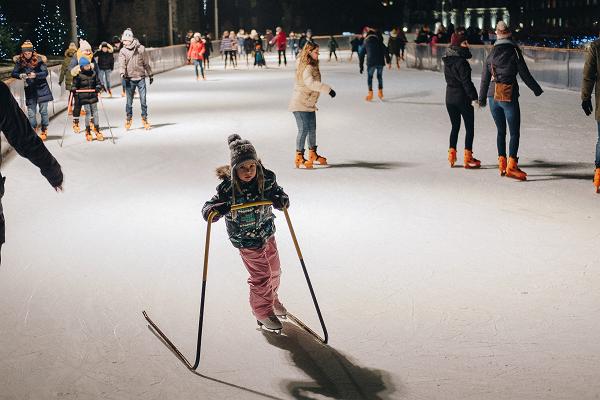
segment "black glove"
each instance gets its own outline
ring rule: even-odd
[[[329,95],[333,98],[337,97],[336,96],[336,93],[332,88],[329,92]]]
[[[483,99],[481,100],[479,100],[479,106],[482,108],[486,107],[487,103],[487,100]]]
[[[217,211],[220,216],[223,216],[229,213],[231,209],[231,206],[226,203],[222,203],[215,205],[212,209],[212,210]]]
[[[150,86],[152,84],[154,80],[152,75],[150,77],[149,75],[149,80]]]
[[[363,74],[364,69],[362,68],[364,67],[360,67],[359,71],[361,75],[362,74]]]
[[[542,96],[540,95],[543,94],[543,90],[541,90],[539,91],[534,93],[536,97]]]
[[[581,104],[583,110],[587,116],[591,115],[593,108],[591,100],[586,100],[582,102],[582,106]]]
[[[276,209],[281,210],[285,208],[289,208],[290,203],[289,198],[287,195],[277,195],[273,197],[272,201],[273,205]]]

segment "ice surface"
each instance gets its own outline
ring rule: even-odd
[[[444,104],[444,81],[440,74],[405,69],[384,71],[386,102],[365,103],[366,76],[358,74],[355,64],[322,62],[323,80],[336,88],[338,98],[321,97],[318,116],[318,150],[331,161],[331,168],[310,171],[293,169],[296,127],[287,107],[293,83],[294,68],[226,71],[215,61],[206,82],[196,82],[191,65],[157,76],[147,95],[153,131],[140,130],[139,102],[134,103],[134,131],[124,132],[124,98],[103,99],[118,143],[86,143],[84,136],[68,132],[63,149],[57,145],[65,120],[64,113],[51,122],[48,146],[64,167],[65,194],[56,194],[30,163],[18,157],[3,166],[8,188],[3,201],[8,229],[0,275],[0,399],[286,399],[290,398],[447,399],[591,399],[600,396],[600,292],[598,238],[600,196],[594,195],[592,181],[596,124],[581,113],[578,93],[549,89],[538,99],[523,87],[521,164],[531,179],[525,183],[499,177],[496,167],[495,128],[488,109],[476,112],[475,156],[483,160],[483,170],[450,169],[446,163],[449,123]],[[236,250],[228,243],[222,221],[213,228],[200,378],[192,373],[150,332],[140,312],[145,309],[188,358],[194,359],[205,232],[200,208],[218,184],[213,168],[229,162],[226,136],[234,132],[253,142],[267,167],[274,170],[291,199],[290,214],[329,330],[331,348],[321,346],[299,328],[286,324],[281,338],[257,331],[247,300],[246,274]],[[278,212],[278,239],[284,271],[280,296],[289,309],[318,331],[319,326],[283,216]]]

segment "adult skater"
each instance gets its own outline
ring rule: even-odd
[[[48,71],[46,64],[46,57],[35,52],[32,43],[27,39],[21,47],[21,54],[14,57],[15,65],[11,76],[16,79],[20,79],[24,81],[27,110],[29,120],[33,129],[38,133],[37,114],[38,108],[41,119],[41,131],[39,131],[39,135],[42,140],[47,140],[47,131],[49,123],[48,107],[48,103],[54,99],[47,81]]]
[[[361,35],[354,35],[353,39],[350,41],[351,49],[351,54],[349,60],[350,61],[352,61],[353,54],[355,53],[359,54],[359,50],[362,43],[363,39]]]
[[[336,96],[336,92],[328,85],[321,82],[321,74],[319,68],[319,46],[314,43],[307,43],[302,50],[298,59],[295,84],[292,98],[290,102],[289,109],[293,114],[296,120],[298,131],[296,143],[296,150],[295,165],[297,169],[301,165],[306,168],[312,168],[315,162],[322,165],[327,165],[327,159],[317,154],[316,131],[316,104],[321,93],[328,93],[332,98]],[[304,159],[305,143],[308,140],[309,147],[309,160]]]
[[[328,61],[331,61],[332,54],[333,55],[335,56],[336,63],[338,60],[337,54],[336,52],[339,47],[338,43],[333,35],[330,35],[328,42],[329,53],[329,57]]]
[[[449,166],[453,167],[456,161],[456,151],[459,131],[461,124],[461,115],[464,122],[466,131],[464,157],[464,167],[468,169],[481,167],[480,161],[474,158],[472,151],[474,135],[474,108],[472,104],[477,104],[478,98],[476,89],[471,79],[471,68],[468,59],[473,58],[463,31],[459,28],[452,36],[450,45],[443,58],[445,79],[447,83],[445,101],[448,114],[452,125],[448,155]]]
[[[132,106],[136,87],[139,91],[139,95],[141,106],[141,117],[145,129],[148,130],[152,127],[148,121],[148,115],[146,99],[146,85],[145,78],[148,77],[150,85],[153,83],[153,74],[145,53],[145,47],[134,37],[133,33],[130,29],[126,29],[123,33],[121,39],[123,46],[119,54],[119,69],[120,75],[125,81],[127,98],[126,107],[126,117],[125,128],[130,129],[132,122],[133,110]]]
[[[488,56],[483,70],[479,95],[479,105],[485,107],[488,100],[490,104],[490,110],[497,128],[497,137],[498,159],[500,174],[519,180],[526,180],[527,174],[518,168],[518,154],[520,135],[520,126],[521,118],[519,100],[519,86],[516,78],[518,74],[528,87],[534,92],[535,96],[539,96],[544,92],[529,72],[520,48],[512,39],[512,34],[504,21],[499,21],[496,27],[497,40],[492,50]],[[509,156],[507,165],[506,150],[506,129],[507,121],[510,132]]]
[[[600,193],[600,39],[591,43],[587,52],[586,61],[584,66],[582,87],[581,91],[582,107],[586,115],[591,115],[593,108],[591,98],[595,86],[595,96],[596,108],[595,117],[598,127],[598,140],[596,146],[594,185],[596,189],[596,193]]]
[[[204,38],[205,49],[204,64],[204,68],[207,70],[211,69],[210,68],[210,57],[213,52],[213,47],[211,35],[210,33],[206,33],[205,37]]]
[[[372,29],[371,28],[368,32],[363,44],[362,50],[359,54],[360,68],[360,72],[362,75],[364,68],[364,60],[366,55],[367,63],[367,71],[368,75],[367,79],[368,87],[368,94],[365,99],[370,102],[373,98],[373,76],[376,70],[377,74],[378,86],[378,97],[383,101],[383,69],[386,64],[391,68],[391,59],[387,47],[383,44],[383,39],[380,33]]]
[[[220,45],[220,51],[221,53],[224,57],[224,69],[227,69],[227,61],[229,57],[231,64],[232,68],[233,67],[232,48],[233,44],[230,38],[230,32],[226,30],[223,34]]]
[[[279,299],[278,294],[281,273],[280,262],[275,236],[275,224],[271,206],[248,208],[231,212],[231,205],[267,200],[271,201],[274,207],[279,210],[289,207],[289,197],[277,183],[275,173],[265,168],[259,159],[253,145],[248,140],[242,140],[239,135],[229,135],[228,142],[231,153],[231,165],[218,168],[217,175],[222,181],[217,188],[217,194],[203,206],[202,213],[205,221],[213,210],[219,213],[216,219],[224,216],[229,239],[234,247],[238,248],[243,262],[249,273],[248,283],[250,287],[250,306],[259,325],[271,330],[282,330],[282,325],[278,317],[286,317],[287,311]]]
[[[286,50],[287,46],[287,39],[286,34],[281,27],[276,27],[276,35],[273,40],[278,52],[278,66],[281,67],[282,61],[282,56],[283,58],[284,66],[287,66]]]
[[[206,80],[205,76],[203,63],[204,59],[205,51],[205,45],[201,37],[200,33],[196,32],[193,37],[187,55],[188,61],[193,62],[195,70],[196,80]],[[200,69],[201,77],[200,76],[198,69]]]
[[[402,40],[399,36],[398,32],[400,31],[396,28],[395,28],[390,32],[390,36],[388,40],[388,47],[391,59],[392,62],[395,56],[396,60],[396,65],[399,70],[400,68],[401,50]]]
[[[73,57],[77,51],[77,47],[74,43],[70,43],[67,49],[64,54],[64,58],[62,63],[59,78],[59,86],[64,82],[66,91],[69,92],[67,107],[68,116],[72,114],[73,99],[71,89],[73,78],[72,74],[70,72],[69,66]]]
[[[98,69],[97,72],[99,74],[98,77],[103,86],[105,91],[112,97],[112,92],[111,87],[110,76],[114,68],[114,59],[113,48],[110,44],[106,42],[102,42],[99,48],[94,55],[97,60]]]
[[[7,85],[0,81],[0,129],[4,134],[8,142],[16,151],[21,156],[28,159],[32,163],[39,168],[42,174],[56,191],[62,191],[63,177],[60,165],[37,136],[30,123],[11,93]],[[5,192],[5,178],[0,175],[0,264],[1,262],[1,248],[5,241],[5,221],[2,208],[1,199]]]

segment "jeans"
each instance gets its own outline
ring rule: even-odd
[[[373,88],[373,76],[376,69],[377,71],[378,89],[383,89],[383,66],[369,66],[367,71],[368,73],[368,87],[371,92]]]
[[[126,92],[127,96],[126,105],[126,113],[127,119],[131,119],[133,114],[132,107],[135,91],[138,87],[141,106],[141,115],[143,119],[147,117],[146,90],[146,84],[144,78],[137,81],[131,80],[125,85]]]
[[[85,123],[86,127],[90,127],[90,117],[96,127],[99,127],[98,108],[98,104],[96,103],[92,103],[94,104],[87,104],[83,105],[84,108],[86,112],[85,117]]]
[[[507,121],[510,132],[509,155],[511,157],[517,158],[520,136],[520,121],[521,117],[520,112],[520,107],[518,98],[513,98],[511,102],[501,102],[495,101],[493,97],[489,96],[488,99],[491,113],[497,128],[497,141],[498,155],[506,157],[506,139]]]
[[[31,125],[34,129],[37,127],[36,110],[39,105],[39,112],[41,116],[41,124],[42,128],[46,128],[49,124],[48,107],[48,102],[40,103],[35,102],[27,106],[28,112],[28,118]]]
[[[110,76],[113,70],[106,69],[108,70],[99,69],[99,78],[101,82],[104,86],[107,91],[111,91]]]
[[[203,60],[197,59],[194,60],[195,73],[197,78],[199,77],[198,68],[200,68],[201,74],[204,79],[204,71]]]
[[[600,121],[597,121],[598,125],[598,140],[596,146],[596,155],[595,164],[596,168],[600,168]]]
[[[472,150],[474,135],[474,109],[472,105],[468,104],[461,105],[449,104],[445,104],[451,121],[452,126],[450,136],[450,148],[457,148],[458,137],[461,124],[461,115],[464,121],[466,133],[465,142],[465,150]]]
[[[295,111],[293,114],[296,120],[298,131],[296,145],[296,151],[304,151],[306,139],[308,138],[309,149],[316,147],[316,112],[308,112]]]

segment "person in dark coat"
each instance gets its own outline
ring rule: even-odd
[[[472,152],[474,136],[474,110],[473,103],[477,104],[478,98],[477,92],[471,78],[471,68],[468,59],[472,58],[464,33],[460,29],[452,35],[450,45],[443,58],[445,79],[447,84],[445,101],[448,114],[452,125],[448,155],[449,164],[452,168],[456,160],[456,151],[461,121],[461,116],[464,121],[466,132],[464,158],[464,167],[468,169],[473,168],[479,168],[481,164],[479,160],[475,159]]]
[[[7,85],[0,81],[0,131],[2,131],[8,142],[19,155],[27,159],[32,163],[39,168],[42,174],[56,191],[62,191],[63,177],[61,167],[36,134],[27,118],[12,95]],[[0,175],[0,252],[5,240],[5,221],[2,208],[1,199],[5,192],[5,178]],[[1,252],[0,254],[0,264],[1,262]]]
[[[360,47],[362,43],[361,39],[363,38],[359,35],[354,35],[354,38],[350,41],[351,49],[351,54],[349,60],[350,61],[351,61],[354,53],[359,53],[359,47]]]
[[[98,73],[99,73],[98,77],[102,84],[104,88],[108,93],[111,98],[112,96],[111,85],[110,80],[110,76],[114,68],[114,60],[113,47],[106,42],[102,42],[99,48],[94,55],[97,60]]]
[[[383,100],[383,67],[387,64],[390,69],[391,67],[391,60],[388,49],[383,42],[382,34],[374,30],[369,30],[363,44],[362,50],[359,54],[360,72],[362,74],[364,70],[364,64],[365,56],[367,61],[368,83],[368,94],[366,98],[367,102],[373,100],[373,76],[376,70],[377,72],[378,86],[378,97]]]
[[[337,54],[336,52],[339,47],[339,45],[333,35],[330,35],[329,42],[328,40],[329,56],[329,60],[327,61],[331,61],[331,56],[334,55],[337,62],[338,60]]]
[[[592,96],[595,86],[595,117],[598,128],[598,140],[596,146],[595,168],[594,183],[596,189],[596,193],[600,193],[600,39],[591,43],[587,51],[586,60],[584,66],[581,90],[582,108],[587,116],[591,115],[593,111]]]
[[[534,92],[535,96],[539,96],[544,92],[530,73],[525,62],[521,50],[513,40],[511,32],[504,21],[497,23],[496,32],[498,39],[495,43],[493,49],[488,56],[483,70],[479,95],[479,105],[484,108],[489,100],[491,113],[497,128],[497,143],[499,159],[499,168],[501,176],[506,176],[521,180],[526,180],[527,174],[518,168],[518,153],[520,137],[520,127],[521,117],[519,101],[519,86],[517,82],[517,75],[519,75],[526,85]],[[506,126],[508,122],[510,132],[509,155],[507,164],[506,151]]]
[[[212,41],[211,34],[207,32],[204,38],[203,37],[205,45],[204,66],[205,69],[210,69],[210,56],[213,52],[214,51]]]
[[[430,30],[429,25],[425,24],[418,32],[415,41],[416,45],[416,64],[415,68],[423,69],[423,59],[427,53],[432,36],[432,34]]]
[[[35,52],[31,41],[26,40],[21,47],[21,54],[15,57],[15,65],[11,76],[16,79],[20,79],[25,81],[25,87],[26,103],[28,111],[28,118],[33,129],[38,132],[37,124],[36,111],[39,107],[39,111],[41,118],[41,132],[39,133],[41,140],[46,140],[47,136],[47,130],[49,123],[48,104],[53,98],[50,88],[46,79],[48,75],[48,70],[46,64],[46,57]]]

